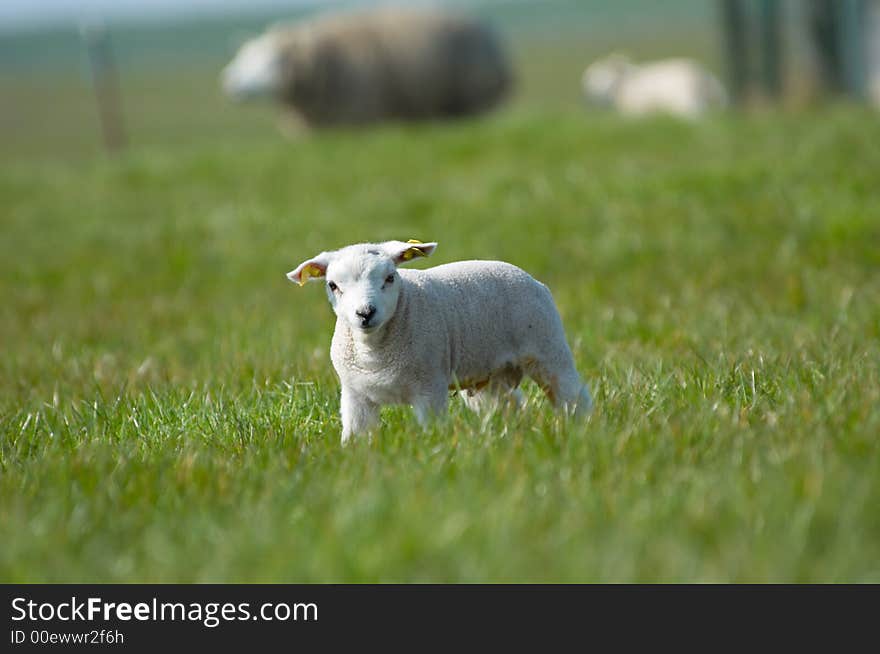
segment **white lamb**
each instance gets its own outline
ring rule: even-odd
[[[666,113],[685,118],[698,118],[709,110],[726,106],[727,94],[720,81],[696,62],[688,59],[670,59],[640,64],[633,63],[621,55],[612,55],[591,64],[584,72],[582,78],[582,90],[587,101],[612,107],[624,115],[640,116],[652,113]]]
[[[468,405],[478,411],[510,394],[515,401],[522,399],[517,387],[525,374],[537,381],[554,405],[582,417],[592,409],[591,395],[576,370],[557,308],[547,287],[516,266],[498,261],[461,261],[422,270],[398,270],[398,265],[417,257],[431,255],[437,243],[390,241],[378,244],[356,244],[306,260],[287,276],[302,286],[309,280],[326,279],[327,295],[337,317],[330,356],[341,383],[342,442],[377,425],[381,405],[411,404],[421,425],[425,426],[432,416],[445,415],[450,391],[461,391]]]

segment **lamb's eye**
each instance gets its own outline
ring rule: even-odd
[[[338,287],[336,283],[332,281],[329,281],[328,284],[329,289],[334,292],[338,290]]]
[[[394,281],[394,274],[389,274],[385,279],[385,284],[392,284]]]

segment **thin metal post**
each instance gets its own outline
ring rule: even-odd
[[[120,89],[109,36],[105,27],[100,24],[82,26],[81,33],[87,52],[104,146],[108,154],[117,154],[126,147],[126,138],[123,120]]]

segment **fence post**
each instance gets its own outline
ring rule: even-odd
[[[126,138],[123,120],[120,89],[108,31],[103,24],[88,24],[81,27],[81,34],[87,53],[105,150],[112,155],[120,152],[126,147]]]

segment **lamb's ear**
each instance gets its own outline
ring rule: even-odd
[[[406,262],[416,257],[427,257],[431,255],[437,246],[436,242],[425,243],[415,240],[410,240],[406,242],[398,241],[389,241],[383,244],[383,248],[388,255],[398,265]]]
[[[319,279],[324,278],[329,261],[329,256],[325,252],[316,257],[305,261],[292,271],[286,274],[289,280],[302,286],[311,279]]]

